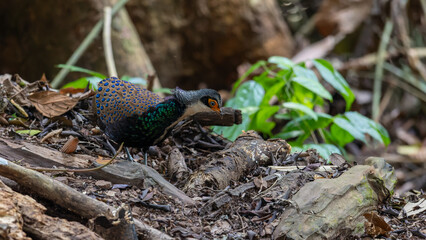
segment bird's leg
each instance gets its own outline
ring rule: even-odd
[[[134,162],[134,160],[129,151],[128,147],[125,147],[126,153],[129,161]]]
[[[147,151],[144,151],[144,162],[146,166],[147,164]]]

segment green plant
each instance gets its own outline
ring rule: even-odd
[[[323,157],[327,158],[333,152],[344,153],[344,146],[356,139],[367,143],[366,133],[375,140],[386,145],[390,144],[390,139],[384,127],[370,119],[356,112],[349,111],[355,97],[347,82],[333,67],[328,61],[320,59],[312,61],[322,79],[332,86],[345,99],[347,112],[333,116],[323,112],[327,101],[333,102],[332,96],[320,82],[313,70],[307,68],[305,63],[296,64],[287,58],[274,56],[265,61],[260,61],[255,64],[234,84],[232,92],[235,96],[227,102],[226,106],[241,109],[243,116],[243,124],[230,127],[213,127],[214,131],[223,135],[227,138],[233,140],[244,130],[252,129],[260,132],[270,137],[277,137],[285,139],[292,139],[290,143],[294,151],[310,148],[316,148]],[[273,119],[287,121],[286,125],[276,133],[276,123]],[[259,69],[263,70],[249,81],[242,82],[249,76]]]
[[[85,88],[89,83],[89,88],[93,90],[97,90],[97,84],[103,79],[107,78],[107,76],[97,72],[83,68],[70,65],[60,64],[56,67],[69,69],[72,72],[78,72],[85,73],[91,76],[83,77],[68,83],[61,88],[70,88],[68,87],[77,88]],[[120,79],[136,84],[146,86],[147,84],[146,79],[138,77],[132,77],[125,75]],[[168,93],[169,95],[172,91],[168,88],[160,88],[158,89],[154,89],[154,92]]]

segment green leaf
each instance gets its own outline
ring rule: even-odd
[[[89,89],[96,90],[97,88],[97,84],[103,79],[96,77],[83,77],[69,83],[65,84],[61,89],[71,87],[78,89],[82,89],[86,88],[89,83]]]
[[[273,136],[273,138],[289,139],[297,137],[303,134],[305,134],[306,133],[302,130],[293,130],[295,131],[283,132],[279,133]]]
[[[299,84],[314,93],[322,97],[331,101],[332,101],[332,97],[330,93],[320,84],[318,79],[313,71],[299,66],[296,66],[292,69],[294,69],[295,77],[292,78],[292,81]]]
[[[386,129],[380,124],[373,121],[371,124],[371,126],[375,128],[378,133],[380,134],[382,141],[386,147],[387,146],[390,144],[390,138],[388,133]]]
[[[84,77],[68,83],[64,85],[61,89],[73,87],[71,88],[81,89],[85,89],[89,82],[87,78],[88,77]]]
[[[36,135],[42,131],[39,130],[16,130],[18,131],[14,131],[19,134],[34,136],[35,135]]]
[[[267,90],[261,103],[262,106],[269,106],[269,101],[270,101],[272,97],[277,95],[277,93],[281,92],[284,86],[285,86],[285,82],[281,80],[280,81],[276,83],[276,84],[269,88],[264,88],[267,89]]]
[[[301,66],[296,65],[298,66],[294,66],[293,70],[296,77],[302,77],[319,83],[319,81],[315,73],[311,70]]]
[[[249,114],[243,113],[242,114],[242,119],[243,119],[242,123],[238,125],[234,125],[230,127],[222,126],[213,126],[212,129],[215,133],[220,134],[224,137],[232,141],[233,141],[241,134],[243,130],[245,130],[249,129],[250,119]]]
[[[251,73],[259,68],[259,67],[264,66],[266,65],[266,61],[261,60],[251,66],[249,70],[240,77],[235,83],[232,89],[231,94],[234,94],[239,86],[240,86],[241,82],[247,78]]]
[[[238,125],[234,125],[229,127],[220,126],[216,126],[212,128],[215,133],[222,134],[226,138],[233,141],[240,135],[242,130],[248,130],[251,121],[249,116],[259,110],[259,106],[265,94],[265,92],[261,85],[256,82],[251,80],[243,83],[238,89],[234,97],[226,102],[225,106],[234,108],[242,110],[242,124]]]
[[[235,97],[229,100],[226,104],[226,106],[236,108],[253,107],[258,107],[262,101],[263,98],[265,94],[265,90],[263,89],[261,85],[254,81],[250,80],[242,84],[235,95]]]
[[[357,112],[346,112],[344,115],[349,119],[351,123],[355,126],[362,132],[369,135],[378,141],[386,145],[386,146],[390,143],[390,139],[388,134],[385,128],[379,124],[368,118],[362,115]]]
[[[347,144],[351,142],[355,139],[352,135],[352,134],[337,125],[336,123],[332,124],[330,128],[330,132],[331,136],[328,137],[331,137],[333,142],[338,144],[338,145],[343,147]]]
[[[314,64],[325,81],[326,81],[334,87],[342,96],[345,99],[346,103],[346,110],[347,112],[350,108],[352,104],[355,99],[355,96],[346,81],[333,67],[328,61],[321,59],[316,59],[315,61],[314,59]]]
[[[272,116],[279,110],[279,106],[264,106],[259,109],[259,110],[254,116],[251,123],[250,128],[267,134],[272,137],[272,130],[276,124],[277,123],[273,122],[267,120]]]
[[[332,116],[329,115],[324,113],[317,113],[317,120],[312,119],[309,115],[301,116],[303,117],[296,118],[286,124],[282,131],[280,131],[284,133],[302,129],[306,131],[307,132],[314,131],[314,130],[327,127],[332,121]]]
[[[284,107],[289,109],[298,110],[308,115],[314,119],[316,122],[318,119],[317,114],[311,109],[304,105],[299,103],[289,102],[287,102],[283,104],[283,108]]]
[[[352,135],[354,138],[359,140],[365,143],[367,143],[363,132],[358,128],[356,127],[349,121],[345,118],[341,116],[335,116],[333,120],[334,123],[342,129]]]
[[[271,56],[268,60],[269,64],[270,63],[276,64],[279,68],[287,70],[291,69],[295,64],[289,59],[284,57],[278,56]]]
[[[79,67],[71,65],[61,64],[60,64],[56,67],[68,69],[72,72],[80,72],[84,73],[100,78],[104,79],[107,78],[106,76],[100,73],[94,71]]]

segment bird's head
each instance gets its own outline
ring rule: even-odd
[[[216,90],[210,89],[203,89],[192,91],[186,91],[179,88],[176,88],[173,92],[174,97],[186,106],[188,111],[192,114],[199,112],[203,112],[214,111],[220,114],[221,110],[222,102],[220,94]]]

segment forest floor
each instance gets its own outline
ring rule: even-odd
[[[356,165],[348,163],[336,155],[331,163],[335,167],[319,170],[328,164],[312,149],[305,152],[297,153],[284,152],[280,155],[271,154],[267,161],[250,163],[238,179],[232,179],[224,185],[209,182],[191,185],[195,174],[209,169],[209,161],[216,161],[219,156],[214,154],[231,148],[235,144],[210,132],[208,128],[202,128],[193,123],[183,126],[159,146],[151,147],[149,151],[148,164],[165,179],[186,194],[195,204],[185,204],[183,200],[171,195],[158,185],[147,181],[128,183],[110,179],[89,172],[83,173],[63,171],[59,172],[43,171],[45,175],[72,188],[85,195],[102,202],[114,208],[118,208],[123,204],[130,206],[133,218],[140,221],[173,237],[199,239],[225,238],[232,239],[270,239],[280,224],[281,216],[285,210],[291,206],[295,194],[307,184],[318,179],[337,179]],[[103,164],[114,155],[101,132],[94,123],[90,109],[91,101],[90,95],[84,93],[73,97],[64,99],[52,94],[29,97],[31,93],[44,88],[42,81],[32,84],[33,89],[27,86],[25,91],[9,79],[13,87],[6,84],[4,75],[2,81],[0,119],[0,157],[25,167],[72,168],[88,168],[94,165]],[[374,215],[374,220],[364,224],[365,233],[361,235],[348,235],[353,238],[376,237],[399,239],[424,239],[426,235],[426,217],[425,194],[420,190],[411,189],[398,196],[392,195],[372,205],[370,211],[361,214]],[[31,190],[31,186],[26,186],[1,176],[0,171],[0,179],[17,192],[28,194],[47,208],[46,214],[51,216],[79,222],[87,226],[90,220],[74,212],[61,207],[61,203],[46,199],[43,195]],[[143,164],[143,155],[136,149],[132,149],[135,161]],[[21,97],[13,103],[5,96],[13,91]],[[126,155],[122,151],[112,163],[126,162]],[[283,177],[289,177],[285,187],[275,188],[277,183]],[[401,188],[407,188],[408,180],[399,185],[392,192],[400,192]],[[291,167],[288,171],[277,170],[269,166],[280,166]],[[173,161],[177,158],[183,158],[179,169]],[[412,210],[407,209],[407,203],[419,203]],[[348,230],[340,226],[341,235]],[[271,143],[255,138],[261,144]],[[54,158],[60,159],[67,164],[60,164]],[[401,173],[412,170],[396,169]],[[81,162],[76,158],[89,160]]]

